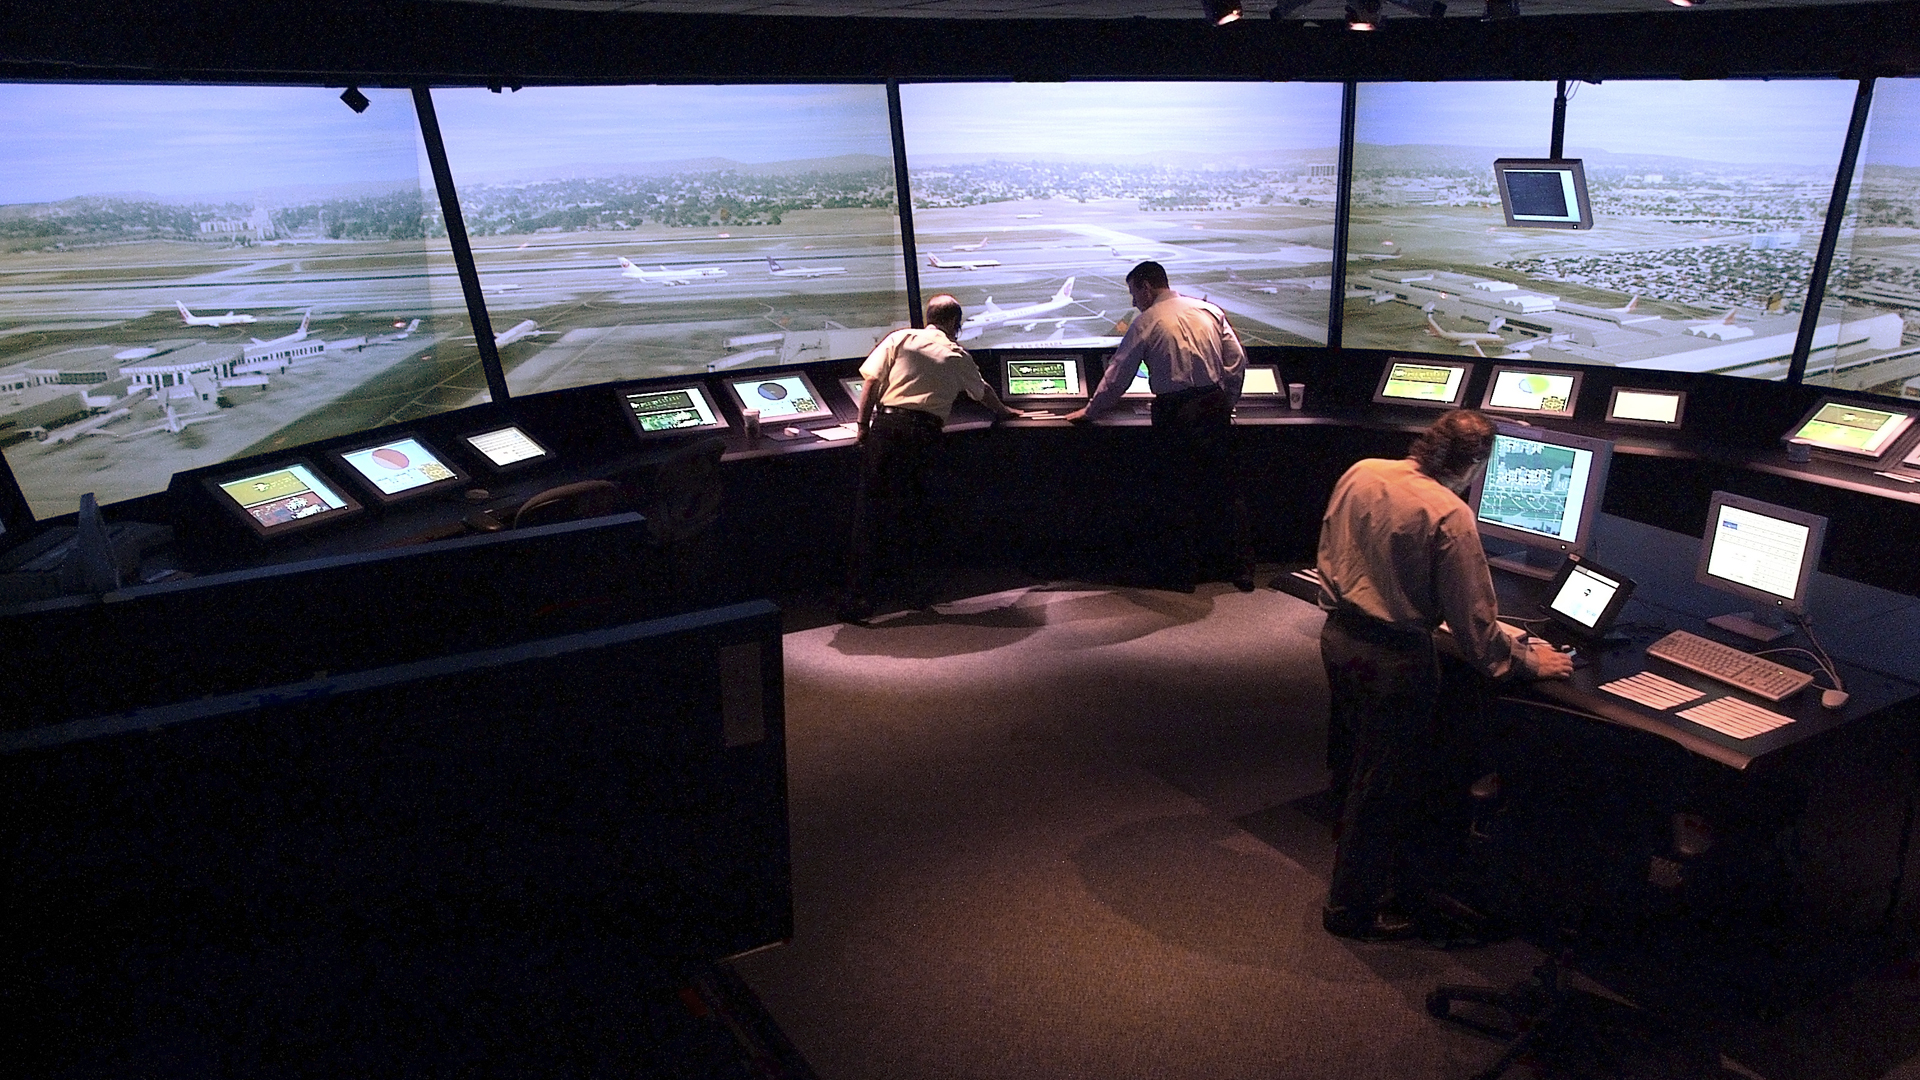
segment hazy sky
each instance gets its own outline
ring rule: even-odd
[[[0,84],[0,203],[44,202],[86,194],[147,192],[171,197],[237,193],[289,185],[404,180],[421,175],[416,118],[410,95],[404,90],[366,90],[373,105],[357,116],[338,100],[339,89],[297,88]]]
[[[1569,157],[1597,151],[1663,155],[1734,164],[1779,163],[1831,168],[1837,165],[1856,88],[1853,82],[1833,80],[1728,81],[1576,83],[1567,110],[1565,152]],[[1486,147],[1507,153],[1546,157],[1550,149],[1554,83],[1405,83],[1360,85],[1357,106],[1357,142],[1383,144],[1433,144]]]
[[[953,83],[902,85],[901,94],[908,161],[919,155],[963,155],[1016,160],[1028,154],[1061,155],[1094,160],[1150,154],[1213,155],[1338,146],[1341,90],[1337,84],[1283,83]]]
[[[752,163],[859,154],[892,157],[885,89],[880,85],[695,86],[639,86],[559,88],[531,87],[515,93],[494,94],[484,89],[447,89],[434,91],[435,108],[456,180],[462,175],[521,171],[545,165],[642,163],[714,156]]]
[[[1920,168],[1920,79],[1876,79],[1863,161]]]

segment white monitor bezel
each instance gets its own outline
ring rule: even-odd
[[[1508,415],[1572,419],[1576,411],[1583,381],[1581,372],[1574,369],[1516,365],[1495,365],[1488,378],[1482,396],[1480,411]],[[1531,409],[1523,407],[1494,405],[1493,399],[1503,376],[1527,375],[1529,374],[1571,379],[1565,408],[1561,410]]]
[[[1447,410],[1461,407],[1475,372],[1476,365],[1468,361],[1406,357],[1390,357],[1383,369],[1372,400],[1378,404]],[[1430,400],[1412,399],[1387,395],[1386,390],[1397,367],[1402,365],[1421,367],[1445,367],[1460,371],[1460,380],[1449,400]]]

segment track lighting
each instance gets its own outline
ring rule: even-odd
[[[1345,10],[1347,29],[1358,31],[1369,31],[1377,29],[1381,21],[1380,0],[1351,0]]]
[[[1206,19],[1217,26],[1236,21],[1242,17],[1243,11],[1241,0],[1202,0],[1202,6]]]

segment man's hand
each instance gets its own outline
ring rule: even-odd
[[[1541,679],[1565,679],[1570,677],[1573,669],[1572,654],[1562,652],[1549,643],[1536,640],[1529,645],[1527,661],[1533,677]]]
[[[1087,410],[1083,407],[1065,415],[1061,418],[1072,423],[1080,423],[1085,422]]]
[[[1007,420],[1027,419],[1028,414],[1021,410],[1011,408],[1007,408],[996,416],[996,420],[1002,421]]]

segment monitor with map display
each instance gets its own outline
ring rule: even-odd
[[[1393,358],[1387,364],[1373,398],[1374,403],[1450,409],[1460,407],[1474,366],[1466,362]]]
[[[1601,506],[1613,446],[1612,442],[1538,428],[1499,424],[1484,472],[1471,491],[1469,500],[1483,539],[1520,545],[1521,556],[1501,556],[1490,560],[1493,565],[1530,577],[1551,577],[1568,553],[1586,553],[1591,545],[1593,522]]]
[[[362,510],[361,505],[314,468],[307,460],[295,459],[264,469],[258,468],[236,475],[208,478],[203,482],[217,501],[260,538],[275,538],[348,517]]]
[[[1081,363],[1077,357],[1033,357],[1006,360],[1005,379],[1006,397],[1010,400],[1020,400],[1081,398],[1085,396],[1081,374]]]
[[[1485,411],[1567,418],[1572,417],[1577,403],[1581,381],[1580,373],[1572,371],[1530,369],[1496,366],[1488,383],[1482,404]]]
[[[705,388],[697,383],[682,386],[633,388],[620,391],[622,406],[636,433],[644,438],[676,433],[725,430],[729,425],[720,416]]]
[[[801,421],[833,418],[834,414],[805,374],[797,372],[731,379],[726,382],[741,409],[758,409],[763,423],[779,421]]]
[[[332,456],[345,467],[342,471],[362,482],[368,494],[381,503],[393,503],[456,487],[468,478],[464,472],[409,434],[400,434],[378,442],[360,445],[351,449],[333,451]]]
[[[1893,407],[1867,406],[1852,402],[1823,398],[1800,422],[1783,437],[1783,441],[1802,440],[1815,448],[1859,459],[1877,460],[1913,423],[1913,414]]]

